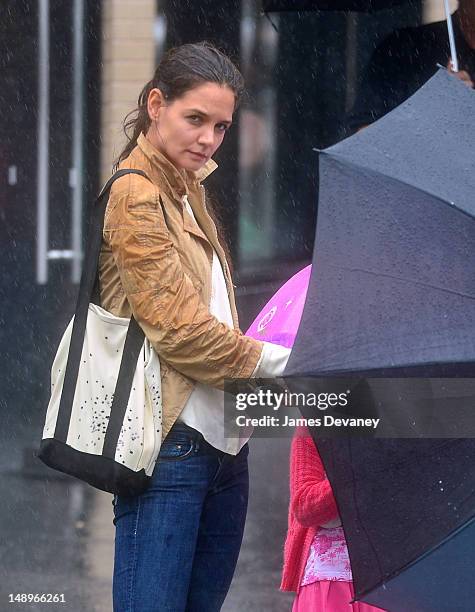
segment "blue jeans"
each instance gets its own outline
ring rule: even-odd
[[[216,612],[220,610],[230,586],[242,540],[248,500],[248,447],[247,443],[236,457],[216,449],[207,443],[199,432],[182,424],[176,424],[163,442],[149,489],[138,497],[114,497],[114,523],[116,528],[113,588],[114,612]]]

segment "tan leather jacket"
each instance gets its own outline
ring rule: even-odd
[[[206,209],[204,190],[200,182],[217,167],[213,160],[197,173],[177,170],[142,134],[135,148],[127,159],[120,164],[120,168],[140,169],[146,173],[150,181],[139,175],[130,174],[114,181],[106,211],[99,268],[102,306],[117,316],[130,316],[131,311],[160,357],[162,372],[163,436],[167,434],[189,397],[196,381],[222,388],[224,378],[250,377],[260,358],[263,343],[243,335],[239,329],[232,282],[225,255],[218,241],[215,226]],[[219,321],[208,312],[211,296],[211,271],[213,247],[221,261],[233,316],[234,330]],[[185,208],[183,196],[188,197],[196,222]]]

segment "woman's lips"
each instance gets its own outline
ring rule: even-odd
[[[201,161],[203,161],[207,159],[207,156],[203,154],[194,152],[192,151],[188,151],[190,154]]]

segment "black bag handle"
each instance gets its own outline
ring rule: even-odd
[[[123,169],[116,172],[107,182],[99,194],[93,207],[86,242],[86,255],[80,283],[62,392],[54,436],[59,441],[66,442],[79,370],[88,312],[98,274],[98,268],[105,213],[112,185],[118,178],[128,174],[138,174],[150,180],[142,170]],[[102,455],[114,458],[116,447],[126,410],[137,362],[145,337],[143,331],[132,316],[129,324],[109,419]]]

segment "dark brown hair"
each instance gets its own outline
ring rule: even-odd
[[[152,79],[143,87],[138,99],[138,106],[125,117],[123,124],[124,132],[128,140],[127,144],[118,157],[114,165],[114,170],[118,168],[119,163],[127,157],[136,145],[140,133],[146,134],[151,123],[147,109],[147,102],[151,89],[159,88],[168,103],[181,97],[188,91],[204,83],[210,82],[229,87],[234,92],[236,109],[244,91],[244,81],[242,75],[229,57],[208,42],[204,41],[198,43],[186,44],[173,48],[166,53],[156,69]],[[230,253],[225,239],[222,225],[215,211],[215,206],[207,199],[208,210],[216,225],[220,242],[224,249],[230,264]]]

